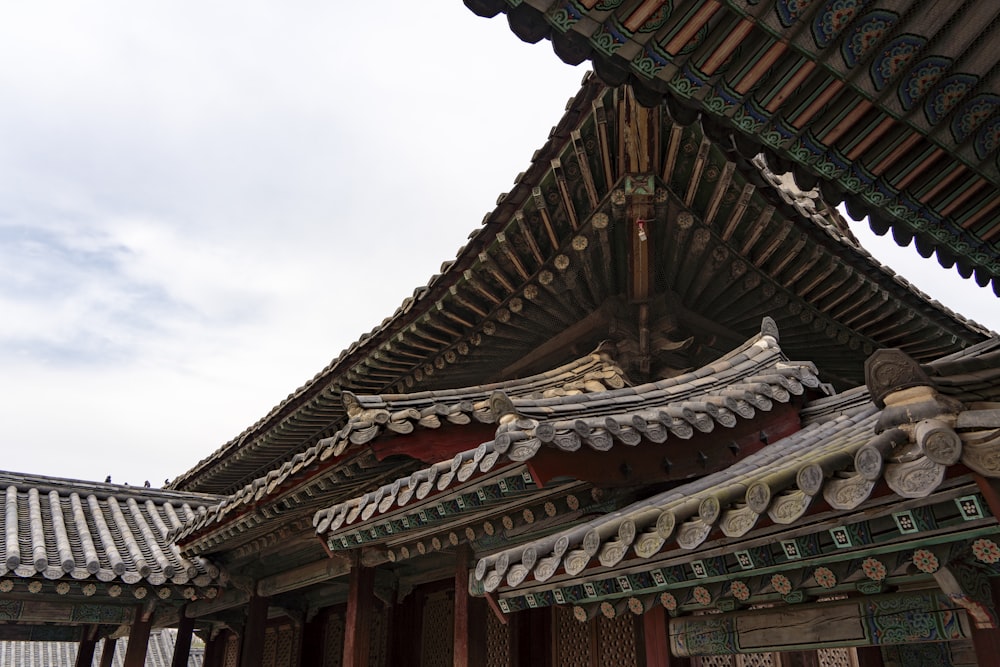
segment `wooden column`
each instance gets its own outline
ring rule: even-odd
[[[419,591],[411,591],[394,609],[392,632],[389,638],[388,656],[387,663],[396,667],[420,667],[420,659],[422,652],[422,638],[421,627],[423,597]]]
[[[241,667],[262,667],[264,642],[267,619],[269,598],[254,594],[247,605],[247,617],[243,632],[238,665]]]
[[[550,667],[553,662],[552,619],[553,609],[546,607],[520,611],[510,616],[511,630],[511,667]]]
[[[467,544],[459,549],[456,556],[456,564],[454,605],[453,664],[457,667],[481,667],[486,664],[486,616],[488,612],[485,599],[471,596],[468,591],[469,579],[469,561],[471,553]]]
[[[213,636],[210,636],[206,643],[203,667],[222,667],[224,663],[224,658],[229,634],[229,630],[221,630]]]
[[[75,663],[75,667],[92,667],[97,640],[97,626],[88,626],[84,628],[84,633],[79,645]]]
[[[884,667],[881,646],[863,646],[856,648],[858,667]]]
[[[312,619],[304,623],[300,637],[300,664],[304,666],[309,665],[322,666],[323,664],[326,642],[326,629],[329,609],[324,609],[316,614]]]
[[[101,667],[112,667],[117,642],[117,638],[111,638],[109,637],[104,640],[103,648],[99,665]]]
[[[642,636],[646,667],[690,667],[690,659],[673,656],[670,651],[668,617],[666,610],[660,604],[655,604],[641,617],[642,625]]]
[[[344,651],[342,667],[366,667],[369,661],[370,651],[372,608],[375,599],[374,592],[374,578],[375,570],[361,565],[359,556],[355,553],[350,575],[345,624]]]
[[[1000,667],[1000,628],[983,629],[976,627],[973,623],[972,638],[978,664],[981,667]],[[994,579],[989,579],[993,608],[1000,613],[1000,583]]]
[[[131,627],[123,667],[144,667],[148,645],[149,636],[152,625],[152,613],[141,606],[136,611],[136,617]]]
[[[194,625],[194,619],[185,615],[186,607],[182,607],[180,611],[180,620],[177,629],[177,634],[171,663],[171,667],[186,667],[188,662]]]

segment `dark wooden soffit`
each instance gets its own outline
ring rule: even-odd
[[[699,124],[678,125],[663,107],[642,109],[628,88],[609,89],[589,75],[547,143],[454,260],[391,317],[253,427],[173,482],[174,487],[233,493],[343,429],[348,417],[341,397],[348,391],[357,394],[408,393],[497,382],[550,367],[591,351],[601,339],[612,338],[616,358],[645,378],[662,376],[709,361],[756,332],[764,315],[777,319],[789,354],[814,360],[828,379],[847,387],[859,383],[862,360],[880,346],[898,346],[919,361],[930,360],[983,340],[987,333],[919,293],[860,249],[837,214],[817,194],[791,190],[769,171],[706,136]],[[544,348],[546,352],[524,367],[525,355]]]
[[[600,78],[610,85],[632,83],[641,102],[652,107],[664,99],[679,122],[692,122],[700,113],[707,130],[720,137],[731,136],[746,157],[764,150],[783,171],[794,171],[801,183],[819,183],[828,202],[846,202],[853,215],[869,215],[872,228],[881,235],[890,230],[900,246],[913,242],[925,258],[935,253],[943,267],[957,266],[960,274],[1000,293],[1000,87],[997,71],[998,4],[973,0],[934,4],[913,0],[889,3],[847,2],[788,2],[784,0],[647,0],[634,2],[581,0],[465,0],[465,4],[482,17],[505,13],[513,33],[529,43],[549,39],[558,58],[574,65],[590,60]]]

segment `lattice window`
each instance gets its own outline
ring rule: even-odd
[[[833,648],[831,649],[818,649],[817,654],[819,667],[856,667],[857,662],[854,656],[855,650],[850,648]]]
[[[750,653],[736,656],[736,667],[773,667],[775,663],[772,653]]]
[[[289,624],[280,626],[277,631],[275,654],[275,659],[274,663],[275,667],[292,667],[298,663],[296,654],[298,643],[296,640],[297,630],[295,626]]]
[[[266,628],[264,635],[264,639],[262,651],[262,667],[274,667],[275,663],[276,637],[276,632],[274,628]]]
[[[635,616],[628,614],[609,619],[604,617],[599,617],[597,624],[598,634],[600,665],[632,666],[636,665],[635,624]]]
[[[225,650],[224,667],[238,667],[238,661],[240,644],[238,636],[233,635],[228,637]]]
[[[449,595],[442,593],[436,593],[428,596],[424,602],[421,644],[422,654],[421,666],[426,667],[450,667],[452,663],[453,641],[453,604]]]
[[[728,655],[715,655],[711,656],[706,656],[696,657],[692,659],[692,663],[693,667],[732,667],[734,663],[734,656]]]
[[[509,625],[502,624],[493,612],[487,612],[487,667],[510,667],[510,640]]]
[[[325,634],[325,641],[324,660],[323,667],[341,667],[343,656],[344,619],[340,613],[330,613],[327,619]]]
[[[387,611],[380,605],[375,605],[372,610],[371,619],[371,639],[369,661],[370,667],[382,667],[386,664],[388,649],[388,634]]]
[[[553,625],[557,651],[556,667],[565,667],[590,666],[593,660],[591,639],[593,635],[595,621],[580,623],[574,617],[571,609],[556,605],[554,609]]]

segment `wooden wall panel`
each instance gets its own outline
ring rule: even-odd
[[[487,667],[510,667],[510,626],[499,621],[495,614],[490,611],[487,615]]]
[[[447,592],[441,591],[427,595],[424,602],[421,638],[421,667],[452,667],[453,642],[453,603],[451,595]]]

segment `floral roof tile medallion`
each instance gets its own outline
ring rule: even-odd
[[[772,588],[778,593],[783,596],[787,596],[792,590],[792,586],[790,581],[787,576],[779,573],[772,575],[771,580]]]
[[[749,599],[750,595],[750,590],[746,583],[739,581],[733,581],[730,585],[732,595],[737,599],[741,601],[745,601]]]
[[[837,583],[837,579],[834,573],[828,567],[818,567],[814,572],[813,576],[818,585],[824,588],[833,588]]]
[[[669,611],[673,611],[677,609],[677,601],[674,595],[668,592],[665,592],[660,594],[659,600],[662,606]]]
[[[989,564],[997,563],[1000,559],[1000,547],[992,540],[985,538],[981,538],[973,542],[971,549],[975,558],[981,562]]]
[[[692,594],[694,599],[700,604],[705,605],[711,604],[712,598],[708,589],[703,586],[696,586],[693,590]]]
[[[881,581],[885,579],[887,575],[887,570],[884,564],[879,560],[873,557],[867,557],[862,563],[862,569],[865,575],[870,579],[874,581]]]
[[[922,572],[932,574],[938,570],[940,565],[938,558],[933,552],[925,549],[917,549],[913,554],[912,561],[916,568]]]

